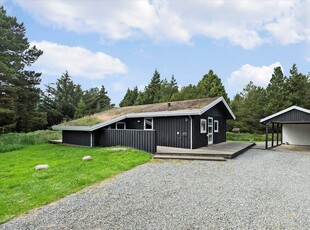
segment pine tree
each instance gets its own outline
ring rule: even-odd
[[[266,113],[265,106],[267,99],[266,94],[266,90],[263,88],[255,85],[251,82],[244,87],[243,91],[235,96],[231,104],[235,115],[237,119],[234,124],[234,127],[240,128],[242,132],[258,133],[263,131],[264,127],[258,123],[260,119],[267,116]]]
[[[134,105],[139,93],[138,90],[137,86],[132,90],[131,90],[128,88],[126,93],[123,99],[120,103],[120,107],[130,106]]]
[[[199,97],[199,95],[197,93],[197,87],[194,85],[190,84],[190,85],[183,87],[182,88],[179,92],[174,93],[171,98],[171,101],[180,101],[187,100],[198,99]]]
[[[197,89],[199,96],[196,96],[200,98],[207,97],[212,97],[223,96],[226,101],[229,101],[226,91],[222,83],[220,78],[215,74],[214,74],[213,70],[209,70],[208,74],[204,75],[201,81],[200,80],[197,86]]]
[[[62,74],[61,78],[57,80],[56,85],[55,98],[58,111],[61,113],[64,120],[69,120],[73,118],[74,118],[75,110],[77,104],[75,104],[77,100],[75,98],[75,92],[76,86],[71,79],[71,77],[68,73],[68,71],[66,71],[66,72]]]
[[[100,112],[102,111],[110,108],[111,106],[111,100],[108,96],[107,94],[109,93],[105,90],[105,89],[104,85],[102,85],[100,90],[99,92],[98,99],[99,107],[99,111],[96,112]]]
[[[40,127],[45,124],[46,121],[44,117],[45,114],[38,111],[38,105],[40,102],[40,91],[37,87],[40,83],[41,79],[40,78],[41,74],[33,71],[25,70],[25,67],[31,66],[43,53],[34,46],[30,47],[29,43],[26,37],[26,30],[23,23],[18,23],[16,18],[14,17],[7,16],[3,7],[0,7],[0,89],[0,126],[10,126],[17,131],[29,131]]]
[[[77,105],[76,112],[75,110],[74,118],[78,118],[82,117],[86,115],[86,106],[84,100],[83,102],[83,98],[82,97]]]
[[[161,84],[160,75],[158,71],[156,69],[155,71],[152,78],[150,83],[146,86],[144,92],[139,94],[137,98],[136,104],[149,104],[158,103],[160,100],[160,92]]]
[[[172,76],[170,82],[167,81],[167,79],[162,80],[160,88],[160,102],[166,102],[171,100],[173,94],[178,92],[178,88],[176,80],[174,77],[175,76]]]
[[[284,75],[282,71],[281,67],[276,67],[275,69],[274,67],[274,72],[266,89],[267,96],[268,100],[266,107],[266,110],[270,112],[270,114],[272,114],[282,110],[290,106],[290,102],[288,100],[287,78]]]
[[[308,104],[310,99],[309,96],[309,77],[301,73],[299,73],[296,64],[293,64],[293,65],[290,71],[290,76],[288,79],[288,95],[289,101],[291,105],[295,105],[303,107],[306,107]]]

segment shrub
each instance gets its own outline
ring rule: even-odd
[[[37,144],[46,143],[50,140],[57,139],[61,139],[61,132],[59,131],[45,130],[41,130],[37,131],[28,133],[9,133],[0,135],[0,153],[16,150],[21,149],[26,145],[32,145]]]

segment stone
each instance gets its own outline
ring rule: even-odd
[[[50,167],[48,166],[50,165],[45,164],[43,165],[37,165],[35,166],[35,170],[44,170]]]
[[[82,159],[82,160],[87,161],[92,160],[92,157],[90,156],[84,156]]]
[[[116,147],[114,148],[110,148],[109,150],[119,151],[123,151],[127,149],[127,148]]]

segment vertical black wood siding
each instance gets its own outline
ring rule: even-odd
[[[306,122],[310,122],[310,114],[297,110],[294,109],[286,113],[280,115],[269,120],[269,122],[273,122],[290,123],[296,123],[300,122],[301,123]]]
[[[152,130],[136,130],[132,129],[130,130],[128,129],[124,130],[106,129],[102,129],[102,131],[100,135],[99,145],[103,147],[107,147],[119,145],[133,148],[141,150],[152,153],[156,152],[157,143],[156,145],[156,132]]]
[[[88,146],[92,145],[91,144],[90,140],[91,136],[90,132],[82,131],[62,131],[63,144],[64,143],[76,145]]]
[[[214,130],[214,120],[218,120],[219,122],[219,132],[215,134],[213,130],[213,145],[219,143],[227,141],[226,140],[226,119],[228,116],[228,112],[226,108],[222,102],[221,102],[203,114],[199,116],[192,116],[193,118],[193,148],[198,148],[209,145],[208,144],[208,140],[207,135],[209,133],[201,133],[200,130],[200,120],[205,118],[208,122],[208,117],[212,117],[213,119],[213,128]]]
[[[189,117],[190,116],[181,116],[179,117],[161,117],[153,118],[153,125],[154,125],[153,129],[156,130],[157,144],[161,146],[166,146],[184,148],[191,148],[191,121]]]

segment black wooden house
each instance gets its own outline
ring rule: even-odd
[[[56,126],[52,126],[54,130],[62,130],[63,138],[63,143],[88,146],[100,146],[105,147],[118,145],[130,147],[154,153],[156,152],[156,146],[168,146],[172,147],[193,149],[226,141],[226,120],[236,118],[223,97],[216,98],[207,98],[194,100],[180,101],[116,108]],[[97,124],[84,125],[92,122],[93,120]]]

